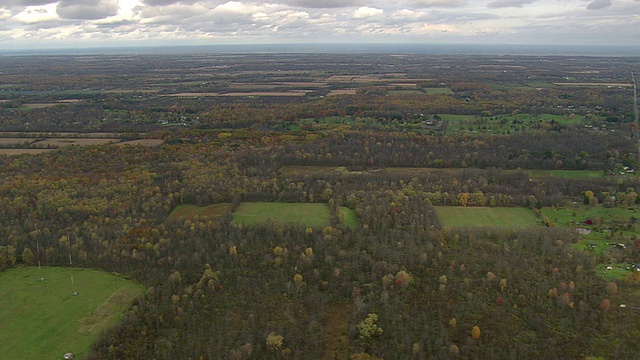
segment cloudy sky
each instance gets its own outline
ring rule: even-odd
[[[517,44],[640,45],[640,0],[365,0],[276,0],[262,1],[240,0],[0,0],[0,48],[166,45],[365,42],[370,43],[470,43]]]

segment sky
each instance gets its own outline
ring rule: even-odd
[[[131,46],[302,43],[409,43],[432,44],[525,44],[566,45],[623,45],[640,46],[640,0],[323,0],[276,0],[262,1],[240,0],[0,0],[0,49]]]

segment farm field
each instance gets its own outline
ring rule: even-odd
[[[168,219],[171,220],[181,220],[192,219],[196,217],[205,218],[216,218],[224,216],[224,214],[228,212],[230,208],[230,204],[222,203],[218,204],[214,204],[206,206],[189,205],[183,204],[184,205],[179,205],[169,214]]]
[[[0,144],[3,148],[0,151],[0,155],[38,154],[71,145],[80,146],[90,146],[110,144],[135,146],[136,145],[153,147],[162,144],[165,140],[159,139],[148,138],[121,141],[122,133],[84,133],[62,132],[25,132],[21,133],[15,132],[0,132]]]
[[[258,96],[267,97],[271,96],[278,97],[292,97],[305,96],[307,92],[310,92],[310,90],[294,90],[292,91],[266,91],[244,92],[238,92],[216,93],[205,92],[201,93],[191,92],[185,93],[187,92],[165,95],[171,97],[235,97]]]
[[[28,154],[34,155],[56,150],[57,149],[25,149],[20,148],[16,149],[0,149],[0,155],[13,156],[13,155]]]
[[[143,287],[124,278],[96,270],[54,267],[28,267],[12,269],[0,274],[0,296],[2,303],[0,310],[0,352],[4,354],[10,354],[13,359],[61,359],[66,352],[72,352],[81,359],[102,331],[116,324],[121,315],[130,305],[134,298],[143,293]]]
[[[136,140],[132,140],[119,142],[114,145],[124,146],[128,145],[130,146],[134,146],[138,145],[143,146],[149,146],[151,147],[161,145],[165,141],[161,139],[138,139]]]
[[[118,132],[92,132],[88,133],[76,132],[8,132],[0,131],[0,136],[8,138],[76,138],[119,138],[123,134]]]
[[[435,87],[433,88],[425,88],[423,89],[426,94],[454,94],[454,92],[448,87]]]
[[[330,225],[330,212],[327,204],[311,203],[276,203],[254,202],[241,203],[233,215],[233,221],[245,225],[250,225],[262,223],[269,221],[283,224],[288,223],[298,223],[307,227],[311,227],[317,229]]]
[[[33,143],[32,146],[37,148],[38,147],[53,147],[57,148],[61,147],[74,145],[79,146],[84,146],[101,145],[119,142],[119,139],[111,138],[112,139],[106,138],[55,138],[51,139],[47,139]]]
[[[443,226],[450,227],[491,227],[513,229],[520,229],[539,226],[540,222],[531,210],[524,208],[511,208],[501,207],[497,208],[483,207],[438,206],[434,206],[436,212]]]
[[[333,89],[328,93],[328,96],[351,95],[355,95],[356,93],[356,89]]]
[[[311,203],[276,203],[254,202],[241,203],[233,215],[234,222],[246,225],[252,225],[271,221],[282,224],[289,223],[298,223],[307,227],[311,227],[317,229],[330,225],[330,212],[327,204]]]
[[[35,141],[33,139],[23,138],[0,138],[0,145],[5,146],[11,145],[12,146],[19,146],[24,145],[33,141]]]

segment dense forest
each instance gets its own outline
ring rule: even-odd
[[[558,209],[585,204],[632,209],[639,203],[637,128],[629,69],[640,70],[640,58],[556,58],[490,57],[375,56],[364,66],[364,55],[306,56],[261,55],[235,56],[144,56],[124,59],[0,57],[0,128],[7,139],[39,139],[70,131],[74,137],[114,131],[119,139],[162,139],[161,146],[117,145],[64,146],[39,154],[0,155],[0,269],[37,264],[94,268],[124,274],[148,287],[145,295],[134,302],[118,326],[100,335],[87,359],[424,359],[428,358],[523,359],[635,358],[638,353],[638,282],[630,277],[613,283],[597,275],[596,266],[612,258],[640,263],[639,243],[629,237],[623,249],[595,253],[574,248],[580,235],[543,217],[540,208]],[[328,204],[331,222],[322,228],[307,227],[296,220],[245,225],[233,220],[234,209],[247,202]],[[522,228],[444,226],[435,209],[442,206],[529,208],[539,219],[539,226]],[[242,81],[243,91],[256,92],[279,81],[278,93],[313,86],[304,96],[165,96],[173,94],[235,91]],[[205,205],[230,204],[220,216],[171,216],[178,205]],[[358,225],[349,227],[339,216],[341,206],[354,210]],[[560,86],[570,74],[572,83],[609,83],[618,85]],[[578,170],[595,175],[589,178],[552,175]],[[354,77],[358,82],[329,82],[330,76]],[[30,148],[7,140],[0,143],[3,148]],[[33,103],[53,103],[73,99],[58,106],[28,107]],[[348,88],[353,93],[329,96],[330,92]],[[24,76],[24,62],[35,66]],[[548,171],[542,176],[532,176],[530,171]],[[616,307],[623,302],[630,307],[624,312]]]

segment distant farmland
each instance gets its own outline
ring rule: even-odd
[[[114,145],[147,146],[151,147],[160,145],[165,141],[161,139],[145,138],[121,141],[122,133],[84,133],[62,132],[29,132],[25,133],[11,132],[0,132],[0,155],[38,154],[68,146],[92,146],[114,144]]]

